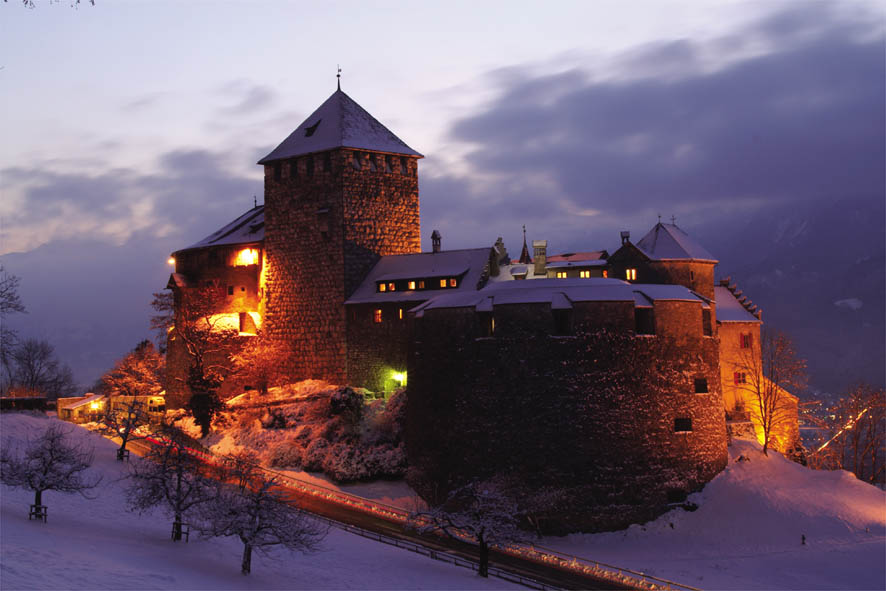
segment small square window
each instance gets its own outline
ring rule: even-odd
[[[734,372],[734,384],[737,385],[741,385],[746,383],[746,374],[742,372]]]
[[[416,288],[416,282],[414,281],[409,281],[408,284],[408,289],[411,290],[415,290]]]
[[[694,378],[694,389],[695,393],[708,393],[708,384],[706,378]]]
[[[445,279],[440,279],[440,286],[441,288],[445,288],[447,285],[447,280]]]
[[[580,278],[590,278],[590,271],[588,270],[581,270],[580,273]]]
[[[245,286],[241,286],[240,289],[241,292],[245,292],[246,290]]]
[[[383,322],[382,309],[375,309],[373,313],[373,322],[375,323],[379,323]]]
[[[602,272],[602,277],[604,278],[608,278],[608,270],[605,270],[605,268]]]
[[[418,283],[418,289],[425,289],[425,282],[422,280],[421,279]]]
[[[383,283],[379,283],[378,286],[378,292],[386,292],[387,290],[387,284]]]
[[[388,283],[388,291],[392,291],[390,292],[396,291],[396,284],[392,282]]]
[[[567,273],[564,271],[559,271],[557,272],[556,273],[556,278],[561,278],[559,279],[565,278],[567,277]]]
[[[692,422],[691,418],[682,417],[674,419],[674,432],[692,432]]]
[[[455,278],[450,278],[449,281],[449,286],[455,288],[453,287],[457,287],[457,279]]]

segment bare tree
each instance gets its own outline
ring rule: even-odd
[[[179,541],[182,537],[184,518],[198,506],[217,497],[217,489],[215,481],[204,474],[206,468],[200,460],[191,453],[188,439],[176,429],[165,428],[158,435],[159,441],[141,461],[133,463],[130,468],[130,483],[126,490],[127,501],[130,509],[141,513],[160,505],[173,519],[172,540]]]
[[[42,434],[27,443],[22,451],[8,440],[0,455],[0,481],[7,485],[34,491],[34,504],[39,514],[45,517],[45,512],[42,501],[42,493],[50,490],[65,493],[78,493],[89,498],[85,493],[99,485],[101,476],[91,475],[86,472],[93,462],[93,450],[80,445],[69,443],[65,437],[70,433],[56,423],[50,425]]]
[[[185,381],[191,393],[188,408],[201,429],[203,437],[208,435],[213,417],[222,407],[218,398],[217,391],[230,369],[230,358],[233,340],[239,332],[227,324],[228,320],[225,315],[216,313],[219,301],[223,298],[221,288],[215,284],[208,286],[177,289],[171,298],[156,293],[152,305],[159,314],[152,319],[152,326],[158,329],[167,326],[169,340],[177,342],[188,356],[189,368]],[[176,343],[168,343],[171,348]],[[173,324],[168,325],[171,317]]]
[[[9,390],[13,389],[43,395],[49,398],[56,398],[69,395],[75,392],[77,388],[70,368],[66,365],[61,364],[55,355],[54,347],[46,341],[37,339],[26,339],[13,349],[11,353],[11,360]]]
[[[241,563],[241,572],[245,575],[250,574],[253,549],[266,554],[271,547],[281,545],[287,549],[308,552],[316,549],[328,530],[316,520],[297,508],[291,500],[287,500],[274,479],[265,477],[256,467],[254,456],[240,455],[228,458],[226,463],[228,484],[222,487],[221,494],[214,500],[201,508],[201,532],[208,536],[237,536],[244,545]]]
[[[259,332],[256,337],[251,338],[242,349],[231,357],[233,377],[239,382],[257,389],[261,395],[267,394],[270,387],[282,385],[286,382],[287,375],[284,368],[291,353],[282,343],[270,339],[264,333]]]
[[[103,376],[101,380],[103,390],[110,398],[101,422],[107,431],[120,438],[121,446],[117,454],[118,461],[126,457],[126,447],[129,440],[149,435],[143,429],[153,421],[147,406],[139,397],[159,395],[163,389],[163,360],[150,341],[146,340],[138,344],[134,350],[118,362],[115,367]]]
[[[802,389],[805,385],[805,360],[799,359],[795,353],[792,341],[783,333],[764,329],[762,333],[760,347],[752,346],[742,350],[742,355],[733,368],[741,377],[738,388],[747,393],[752,401],[750,411],[753,419],[760,427],[763,437],[763,453],[768,456],[768,449],[774,441],[774,435],[781,430],[788,430],[791,422],[796,421],[797,409],[794,400],[788,389]]]
[[[19,280],[17,276],[8,273],[2,265],[0,265],[0,363],[3,373],[0,385],[0,391],[5,392],[11,384],[11,377],[12,353],[18,344],[17,333],[8,327],[7,316],[13,313],[22,313],[26,311],[18,293]]]
[[[413,513],[409,516],[408,525],[420,533],[442,532],[454,540],[467,541],[478,546],[480,559],[478,575],[488,578],[489,554],[491,547],[524,541],[525,536],[518,526],[519,511],[517,505],[502,489],[495,481],[474,482],[452,491],[443,504],[429,511],[421,511]]]

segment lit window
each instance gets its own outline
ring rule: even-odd
[[[441,288],[445,288],[447,285],[447,280],[445,279],[440,279],[440,286]]]
[[[392,282],[388,283],[388,291],[396,291],[396,284]]]
[[[425,287],[425,282],[422,280],[418,282],[418,289],[424,289]]]
[[[559,271],[557,272],[556,273],[556,278],[561,278],[559,279],[565,278],[567,277],[567,273],[564,271]]]
[[[383,319],[382,316],[382,309],[375,309],[373,315],[373,321],[376,323],[381,323]]]
[[[603,270],[602,274],[603,278],[608,278],[608,270]]]
[[[588,270],[581,270],[580,273],[580,278],[590,278],[590,271]]]
[[[626,270],[626,279],[630,281],[632,281],[636,280],[637,276],[637,270],[634,268],[629,268],[627,269]]]
[[[399,308],[398,313],[398,317],[401,321],[404,317],[404,312],[403,308]]]
[[[691,418],[680,417],[682,418],[674,418],[674,432],[692,432],[692,422]]]
[[[259,259],[259,254],[257,249],[253,248],[246,248],[238,251],[234,261],[234,266],[248,266],[257,264]]]
[[[449,281],[449,286],[452,287],[456,287],[457,285],[457,279],[455,278],[450,278]]]
[[[415,290],[416,288],[416,282],[414,281],[409,281],[408,284],[408,289],[411,290]]]
[[[385,292],[387,289],[387,285],[384,283],[379,283],[378,286],[378,291],[381,292]]]

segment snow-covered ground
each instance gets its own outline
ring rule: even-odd
[[[72,439],[87,439],[95,448],[94,469],[105,477],[93,500],[52,492],[44,493],[44,502],[49,508],[48,524],[27,520],[28,505],[33,501],[33,493],[0,486],[0,587],[5,591],[24,589],[168,589],[172,590],[271,589],[499,589],[516,587],[498,579],[483,580],[470,571],[336,530],[330,531],[320,552],[306,555],[281,550],[271,559],[254,554],[251,575],[243,577],[239,569],[242,546],[236,539],[193,539],[188,543],[174,543],[169,540],[170,520],[161,513],[140,516],[127,511],[121,492],[122,464],[114,459],[116,445],[78,427],[70,426]],[[0,439],[22,439],[56,420],[20,414],[0,414]]]
[[[623,531],[598,534],[577,534],[561,538],[546,538],[542,545],[704,589],[886,589],[886,492],[858,480],[846,471],[814,471],[784,459],[779,453],[763,456],[757,443],[735,440],[730,448],[730,462],[726,470],[689,499],[700,506],[695,512],[676,510],[642,526],[635,525]],[[739,455],[750,458],[749,462],[735,462]]]

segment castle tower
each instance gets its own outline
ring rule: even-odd
[[[350,296],[381,256],[420,252],[420,240],[417,160],[423,156],[409,147],[349,97],[338,89],[272,152],[259,161],[265,172],[265,235],[266,263],[263,281],[264,325],[268,335],[291,345],[294,355],[292,377],[325,379],[334,383],[345,383],[347,347],[344,301]]]

